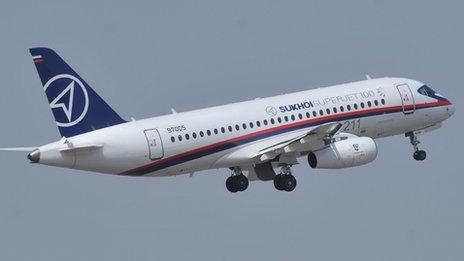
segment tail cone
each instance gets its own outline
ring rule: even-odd
[[[28,154],[27,158],[33,163],[38,163],[40,160],[40,151],[37,149]]]

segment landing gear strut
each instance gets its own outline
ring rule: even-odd
[[[226,179],[226,187],[229,191],[233,193],[246,190],[248,188],[249,182],[247,177],[243,174],[242,170],[238,167],[232,169],[232,175]]]
[[[274,179],[274,185],[277,190],[291,192],[289,191],[293,191],[296,187],[297,182],[295,178],[291,173],[291,169],[289,165],[286,165],[281,168],[281,173],[275,176]]]
[[[407,137],[409,137],[411,143],[414,149],[413,158],[418,161],[422,161],[426,159],[426,152],[423,150],[419,150],[418,146],[420,143],[420,142],[414,132],[409,132],[404,135]]]

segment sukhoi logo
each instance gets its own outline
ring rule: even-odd
[[[89,97],[86,89],[81,81],[77,78],[71,75],[66,74],[62,74],[52,77],[44,86],[44,90],[49,100],[50,105],[57,120],[57,125],[60,127],[70,127],[75,125],[82,121],[88,111],[89,103]]]
[[[280,106],[279,109],[282,113],[292,111],[304,109],[308,109],[309,108],[314,107],[312,102],[302,102],[300,103],[292,104],[284,106]]]
[[[269,106],[266,108],[266,113],[270,116],[275,116],[277,113],[277,111],[275,107]]]

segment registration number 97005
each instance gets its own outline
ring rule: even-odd
[[[168,127],[167,129],[168,133],[178,132],[187,130],[188,129],[184,126],[186,125],[180,125],[178,126]]]

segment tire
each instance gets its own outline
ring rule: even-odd
[[[280,191],[283,190],[282,185],[282,181],[283,175],[281,174],[279,174],[274,177],[274,187],[278,190]]]
[[[234,193],[238,191],[237,188],[236,184],[234,183],[236,183],[233,176],[231,176],[226,179],[226,187],[228,191]]]
[[[297,183],[296,178],[292,175],[286,175],[283,179],[282,184],[285,191],[289,192],[293,191],[296,187]]]
[[[414,152],[413,156],[415,160],[420,161],[422,161],[426,159],[426,152],[422,150],[417,150],[419,151]]]
[[[243,191],[247,189],[249,184],[248,178],[244,175],[243,174],[235,177],[235,183],[238,191]]]

